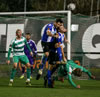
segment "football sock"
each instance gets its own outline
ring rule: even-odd
[[[49,69],[47,75],[48,81],[48,85],[51,85],[51,71]]]
[[[16,69],[14,68],[12,68],[10,79],[14,79],[15,73],[16,75]]]
[[[29,68],[27,68],[27,79],[30,79],[31,71],[31,69]]]
[[[46,64],[47,58],[46,56],[43,56],[42,60],[42,64],[40,68],[41,69],[43,69],[44,65]]]

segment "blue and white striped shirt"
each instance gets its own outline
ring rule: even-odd
[[[41,40],[44,42],[53,42],[54,39],[55,38],[47,35],[47,31],[48,31],[52,32],[50,33],[54,35],[57,31],[56,28],[55,28],[53,23],[49,23],[51,24],[46,24],[43,28],[41,34],[42,32],[42,36]]]

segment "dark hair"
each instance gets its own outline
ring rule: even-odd
[[[63,22],[61,18],[57,18],[59,19],[56,19],[56,23],[61,22],[59,23],[63,23]]]
[[[73,74],[79,77],[83,74],[82,73],[81,69],[77,68],[73,71]]]
[[[25,35],[31,35],[28,31]]]

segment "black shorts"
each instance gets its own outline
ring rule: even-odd
[[[51,43],[47,42],[45,42],[41,41],[41,43],[43,50],[44,54],[45,52],[49,52],[52,47],[53,43],[49,42]]]
[[[48,60],[49,64],[54,65],[55,65],[58,60],[59,62],[59,58],[57,54],[57,53],[50,51]]]

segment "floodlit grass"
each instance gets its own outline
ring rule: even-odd
[[[9,78],[0,78],[0,97],[100,97],[100,81],[94,80],[74,80],[76,84],[80,84],[81,85],[81,89],[76,89],[71,86],[66,79],[64,82],[65,83],[63,83],[56,81],[55,84],[55,88],[44,88],[43,85],[43,79],[38,80],[37,82],[34,77],[31,81],[32,85],[31,87],[27,87],[25,84],[25,79],[22,79],[22,80],[18,78],[15,78],[13,86],[11,87],[8,86],[9,80]]]

